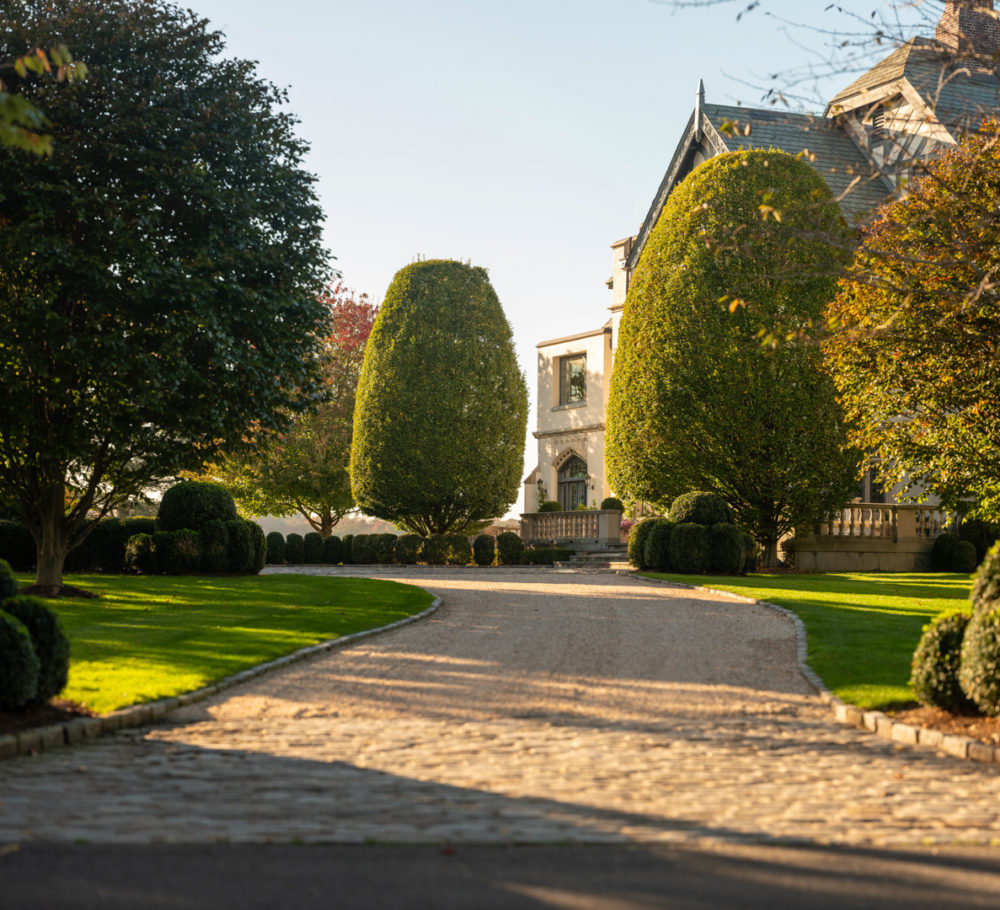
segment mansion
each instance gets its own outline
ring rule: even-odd
[[[698,165],[713,156],[741,149],[777,149],[807,159],[825,180],[849,224],[857,228],[907,180],[915,163],[976,127],[986,115],[1000,110],[1000,81],[995,70],[1000,48],[1000,25],[991,0],[948,0],[933,39],[917,37],[907,41],[829,100],[822,116],[707,103],[702,84],[698,89],[695,106],[638,233],[612,243],[612,272],[607,284],[612,294],[609,318],[601,327],[542,342],[537,347],[537,465],[524,481],[525,513],[534,512],[540,495],[560,503],[564,511],[596,506],[613,493],[605,474],[604,439],[611,374],[630,278],[640,261],[646,241],[673,189]],[[893,491],[882,491],[869,473],[856,497],[862,503],[893,503]]]

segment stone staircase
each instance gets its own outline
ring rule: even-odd
[[[567,560],[558,562],[553,565],[561,568],[626,570],[631,568],[627,558],[627,547],[623,545],[618,547],[613,547],[603,550],[595,550],[579,551]]]

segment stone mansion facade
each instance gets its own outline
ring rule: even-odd
[[[670,192],[699,164],[715,155],[746,148],[777,149],[806,158],[825,179],[849,224],[859,227],[882,202],[897,192],[916,162],[953,143],[963,132],[974,129],[986,114],[1000,111],[1000,82],[995,65],[1000,53],[1000,25],[991,0],[948,0],[934,38],[911,38],[833,97],[821,116],[706,103],[702,85],[692,113],[638,233],[612,243],[611,301],[608,320],[598,328],[542,342],[537,347],[537,465],[524,481],[525,512],[534,513],[540,485],[546,498],[558,501],[565,510],[598,506],[603,498],[614,494],[606,478],[604,452],[605,416],[619,327],[631,277]],[[857,499],[864,503],[894,502],[893,491],[882,491],[869,474],[864,480]]]

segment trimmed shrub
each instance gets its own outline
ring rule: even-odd
[[[304,560],[306,564],[320,564],[322,560],[323,538],[318,532],[310,532],[304,535]]]
[[[229,533],[225,522],[219,519],[214,519],[205,523],[199,532],[202,561],[202,570],[209,573],[220,574],[228,571],[229,559]]]
[[[558,501],[546,500],[539,504],[537,511],[540,513],[555,512],[559,512],[563,510],[561,505]]]
[[[237,574],[245,574],[250,572],[254,561],[254,552],[253,535],[245,520],[239,518],[224,522],[229,535],[228,564],[228,571]]]
[[[267,564],[280,565],[285,563],[285,540],[284,535],[276,531],[266,535],[266,560]]]
[[[976,566],[982,562],[987,552],[1000,538],[1000,524],[979,519],[964,519],[957,533],[961,539],[971,542],[975,546],[976,554]]]
[[[526,548],[520,555],[520,565],[552,565],[556,562],[561,562],[569,559],[574,553],[573,549],[550,547],[538,547],[534,548]]]
[[[341,562],[346,565],[352,563],[352,553],[353,539],[354,535],[348,534],[343,536],[341,543]]]
[[[337,565],[341,562],[342,556],[342,543],[340,538],[335,535],[331,535],[324,539],[323,543],[322,562],[329,565]]]
[[[4,520],[0,522],[0,557],[7,561],[16,572],[23,572],[30,571],[36,565],[36,548],[33,537],[27,527],[19,522]]]
[[[479,534],[473,542],[473,559],[476,565],[483,567],[492,565],[495,557],[495,546],[494,539],[491,535],[485,534]]]
[[[450,534],[446,536],[446,543],[448,551],[447,562],[449,565],[460,566],[468,565],[472,560],[472,548],[468,539],[465,535],[459,534]]]
[[[705,491],[694,491],[680,495],[673,501],[668,516],[674,523],[694,523],[709,527],[719,523],[732,523],[733,517],[730,508],[724,499],[716,493]]]
[[[285,539],[285,562],[290,565],[299,565],[303,564],[305,555],[304,544],[304,538],[299,534],[294,532],[288,534]]]
[[[934,540],[930,556],[932,570],[946,572],[952,571],[955,550],[960,540],[956,534],[949,532],[944,532]]]
[[[744,545],[744,550],[745,556],[742,570],[744,574],[756,571],[759,563],[760,551],[757,542],[749,532],[742,530]]]
[[[601,501],[600,509],[624,512],[624,503],[616,497],[608,497]]]
[[[420,556],[422,561],[429,565],[444,565],[448,561],[449,549],[447,539],[445,535],[431,535],[423,540]]]
[[[708,530],[702,523],[686,522],[676,525],[672,530],[669,546],[670,562],[674,571],[687,574],[698,574],[704,572],[708,564],[709,544]]]
[[[653,519],[645,535],[645,541],[641,563],[643,568],[659,571],[669,571],[671,565],[669,552],[670,540],[675,523],[665,518]]]
[[[506,531],[498,535],[496,543],[497,547],[497,560],[500,565],[515,565],[519,564],[520,554],[524,548],[523,542],[517,533],[510,531]]]
[[[975,545],[971,541],[961,539],[956,543],[952,554],[951,571],[958,573],[967,574],[974,572],[977,566]]]
[[[137,534],[153,534],[157,529],[157,521],[155,517],[135,516],[122,519],[121,522],[123,528],[127,533],[126,540],[131,537]]]
[[[975,612],[965,631],[961,648],[959,672],[959,680],[963,692],[983,713],[993,716],[1000,714],[1000,608]]]
[[[387,564],[392,563],[394,546],[397,535],[390,533],[382,533],[373,536],[374,561],[380,564]]]
[[[217,519],[227,522],[237,519],[236,507],[232,496],[219,484],[197,481],[183,481],[169,488],[164,494],[160,503],[157,516],[158,530],[171,531],[186,529],[200,530],[203,525],[210,520]]]
[[[68,552],[64,564],[64,570],[68,572],[90,571],[121,572],[124,564],[124,550],[127,540],[121,520],[114,518],[105,518],[93,523],[84,540]]]
[[[971,594],[971,598],[974,611],[990,609],[1000,601],[1000,541],[988,551],[977,572]]]
[[[354,536],[351,542],[351,562],[354,564],[369,564],[374,562],[374,554],[373,535],[369,534],[359,534]]]
[[[9,598],[0,602],[0,610],[21,622],[28,631],[39,665],[36,694],[32,700],[44,703],[59,694],[67,685],[70,655],[70,644],[55,613],[40,598],[21,596]]]
[[[657,521],[662,519],[652,518],[644,518],[632,527],[628,542],[628,558],[631,565],[640,570],[648,568],[645,558],[645,545],[647,537]]]
[[[910,683],[920,704],[942,708],[949,711],[959,711],[971,709],[972,704],[963,691],[959,679],[959,671],[962,642],[970,617],[962,613],[956,613],[938,618],[924,627],[922,636],[912,658]]]
[[[155,574],[156,566],[153,553],[153,534],[141,533],[131,536],[126,545],[125,562],[126,568],[130,571],[142,574]]]
[[[28,631],[22,623],[13,616],[0,611],[0,710],[14,710],[23,706],[35,698],[38,690],[39,670],[39,662]]]
[[[6,561],[0,558],[0,601],[14,596],[18,593],[19,587],[10,564]]]
[[[422,542],[421,538],[415,534],[405,534],[394,538],[393,555],[394,561],[402,565],[415,565],[419,559]]]
[[[173,543],[173,532],[158,531],[151,535],[150,551],[152,574],[167,574],[170,562]]]
[[[172,540],[166,566],[167,575],[185,575],[196,574],[199,570],[202,562],[199,531],[191,529],[183,529],[171,532]]]
[[[719,523],[709,528],[709,539],[708,568],[710,572],[720,574],[737,574],[742,571],[745,561],[745,547],[742,530],[736,525],[731,523]]]
[[[249,574],[257,575],[264,567],[266,563],[266,537],[263,528],[257,523],[248,519],[243,519],[250,532],[252,547],[252,557]]]

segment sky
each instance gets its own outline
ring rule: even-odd
[[[380,301],[396,270],[420,257],[467,260],[486,268],[512,326],[518,358],[529,384],[531,407],[524,475],[535,466],[535,345],[542,340],[597,328],[608,319],[611,242],[637,232],[693,108],[697,83],[703,78],[709,102],[760,105],[766,87],[793,88],[790,71],[823,70],[841,36],[865,29],[871,10],[887,13],[884,0],[840,3],[841,12],[824,2],[765,0],[738,19],[749,0],[678,9],[657,0],[313,0],[189,0],[189,6],[227,36],[229,55],[258,61],[259,74],[288,90],[288,107],[300,119],[299,132],[312,148],[304,165],[318,177],[318,194],[326,215],[325,240],[347,285]],[[794,92],[826,98],[852,80],[839,64],[833,77],[794,83]],[[793,107],[821,111],[817,100]]]

